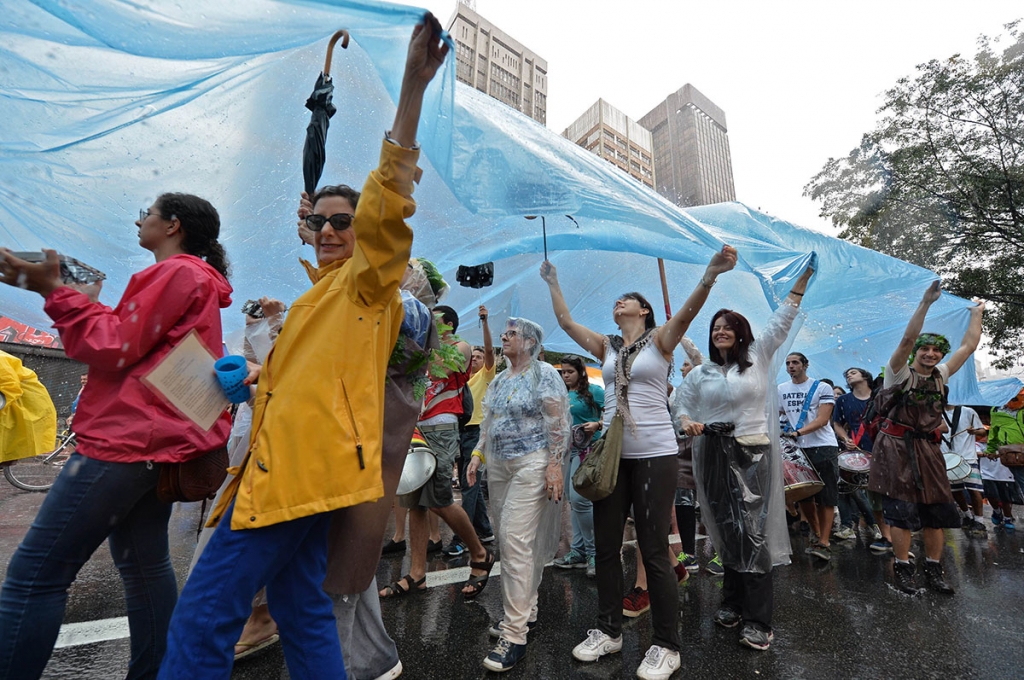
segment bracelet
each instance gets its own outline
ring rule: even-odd
[[[710,290],[715,284],[718,281],[712,281],[710,284],[706,282],[705,277],[706,276],[702,275],[700,280],[700,284],[704,286],[706,288]]]
[[[401,144],[395,140],[391,136],[391,131],[385,131],[384,140],[392,145],[408,150],[416,151],[420,151],[420,145],[414,142],[413,147],[406,147]]]
[[[801,297],[805,294],[794,291],[790,291],[790,294]]]

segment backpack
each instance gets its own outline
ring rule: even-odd
[[[472,393],[467,384],[461,388],[462,394],[462,405],[463,413],[458,416],[458,423],[460,430],[466,427],[474,415],[474,401]]]

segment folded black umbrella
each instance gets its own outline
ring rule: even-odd
[[[477,289],[492,285],[494,276],[494,266],[493,262],[488,262],[479,265],[471,266],[460,265],[457,270],[456,279],[461,286]]]
[[[342,48],[347,48],[349,37],[346,31],[341,30],[335,33],[330,40],[324,69],[317,79],[315,86],[305,105],[312,113],[307,130],[303,151],[303,167],[304,189],[311,198],[314,194],[322,174],[326,158],[325,146],[330,120],[337,110],[332,101],[334,86],[330,73],[331,62],[334,46],[338,39],[343,37]]]

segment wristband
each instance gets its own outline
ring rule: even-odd
[[[706,282],[704,275],[702,275],[700,280],[701,286],[702,284],[705,288],[710,290],[715,284],[718,281],[712,281],[710,284]]]

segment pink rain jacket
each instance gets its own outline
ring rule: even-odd
[[[230,304],[231,287],[223,276],[201,259],[190,255],[175,255],[132,276],[119,304],[113,309],[99,303],[91,303],[85,295],[69,287],[61,287],[47,297],[44,308],[58,330],[68,356],[89,365],[89,380],[82,394],[73,424],[78,440],[77,451],[87,457],[111,462],[183,462],[226,444],[230,428],[230,418],[226,411],[208,433],[155,393],[142,380],[193,328],[215,356],[222,356],[222,333],[220,309]]]

